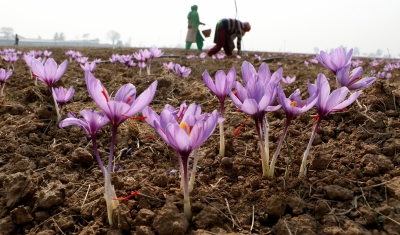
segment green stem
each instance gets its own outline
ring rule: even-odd
[[[104,166],[99,155],[97,144],[96,137],[94,134],[93,136],[91,136],[93,148],[97,162],[98,163],[101,170],[103,174],[103,177],[105,177],[105,173]]]
[[[307,163],[307,158],[311,147],[316,135],[316,133],[323,118],[319,117],[313,131],[309,142],[306,150],[303,156],[302,162],[300,168],[298,177],[306,176],[307,171],[306,167]]]
[[[272,158],[269,169],[268,170],[267,177],[271,179],[274,178],[274,168],[276,161],[281,149],[283,142],[283,141],[285,138],[290,121],[291,120],[287,120],[281,138],[279,142],[276,150]]]
[[[194,185],[195,177],[197,172],[198,156],[198,148],[197,148],[193,150],[193,163],[192,170],[189,183],[189,193],[192,192]]]
[[[105,188],[104,197],[106,201],[107,210],[108,220],[110,225],[114,224],[113,223],[113,215],[112,217],[113,210],[117,208],[119,204],[120,203],[116,200],[113,200],[113,198],[116,198],[116,194],[114,188],[114,187],[111,183],[111,173],[109,172],[103,166],[103,168],[105,172]]]
[[[189,178],[188,173],[188,156],[179,156],[182,158],[183,178],[183,183],[184,201],[184,213],[188,221],[190,221],[192,217],[191,207],[190,203],[188,181]]]
[[[225,146],[224,129],[224,122],[220,122],[219,124],[220,136],[220,154],[223,158],[225,155]]]

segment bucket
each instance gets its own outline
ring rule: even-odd
[[[202,34],[205,35],[203,36],[207,38],[210,37],[211,31],[211,29],[204,29],[206,30],[202,30]]]

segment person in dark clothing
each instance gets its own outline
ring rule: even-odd
[[[246,32],[250,32],[251,28],[250,24],[247,22],[242,22],[238,20],[234,19],[222,19],[217,23],[216,27],[214,39],[215,46],[208,51],[207,56],[211,56],[218,53],[224,47],[224,51],[227,56],[232,56],[232,53],[235,47],[233,40],[237,37],[237,41],[236,45],[238,50],[237,55],[241,55],[241,41]]]
[[[14,45],[18,46],[19,42],[19,38],[17,33],[15,36],[15,41]]]

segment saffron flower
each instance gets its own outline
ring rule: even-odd
[[[76,61],[80,64],[84,64],[88,61],[88,57],[79,57],[75,59],[77,60]]]
[[[53,58],[49,58],[44,64],[37,59],[32,59],[31,62],[31,66],[32,72],[37,79],[45,83],[49,88],[50,89],[56,82],[60,80],[61,77],[65,72],[67,68],[68,63],[67,59],[58,66],[57,65],[57,64]]]
[[[61,116],[62,107],[71,99],[75,91],[72,85],[69,89],[63,88],[65,87],[53,88],[54,87],[51,88],[54,101],[58,118],[58,121],[61,121],[62,117]]]
[[[268,172],[267,177],[271,179],[274,177],[274,168],[277,158],[278,157],[289,126],[291,121],[301,114],[313,108],[318,99],[319,91],[313,93],[308,99],[303,101],[301,98],[301,94],[299,89],[296,89],[294,93],[293,93],[287,98],[283,90],[282,86],[278,83],[278,97],[283,110],[286,116],[286,120],[283,132],[280,140],[271,161],[270,167]]]
[[[17,54],[13,52],[14,53],[9,53],[4,56],[3,57],[4,60],[10,64],[11,64],[12,68],[13,69],[14,69],[14,65],[19,58]],[[8,64],[8,68],[9,70],[9,66]]]
[[[178,64],[175,64],[174,72],[177,76],[182,78],[186,78],[190,75],[191,71],[191,69],[189,68],[187,68]]]
[[[236,94],[231,91],[229,94],[231,99],[236,107],[245,113],[251,116],[256,125],[256,129],[259,139],[262,164],[263,174],[266,177],[269,170],[269,155],[268,132],[268,123],[265,116],[266,112],[270,112],[278,110],[282,105],[274,105],[277,95],[276,87],[282,77],[283,70],[280,68],[270,76],[270,70],[266,63],[263,63],[260,67],[258,73],[256,73],[253,65],[245,61],[242,66],[242,77],[245,84],[244,88],[237,80],[234,85],[236,92]]]
[[[120,55],[118,54],[112,54],[111,58],[109,58],[109,61],[114,64],[115,64],[120,61]]]
[[[224,105],[225,99],[231,90],[236,80],[236,72],[235,67],[232,67],[226,75],[222,70],[217,71],[215,75],[215,84],[206,69],[203,73],[203,80],[205,84],[218,99],[220,102],[220,114],[223,119],[224,117]],[[224,126],[223,122],[219,122],[220,138],[220,153],[223,158],[225,154],[225,145],[224,130]]]
[[[161,56],[165,53],[163,52],[159,49],[156,47],[151,47],[150,49],[150,53],[149,60],[147,64],[147,74],[150,75],[151,65],[154,59],[157,58],[161,57]]]
[[[207,57],[207,53],[205,52],[201,52],[203,53],[200,53],[199,57],[202,59],[205,59]]]
[[[226,55],[222,53],[219,53],[216,55],[219,60],[220,60],[224,59]]]
[[[144,114],[151,115],[151,119],[153,120],[153,125],[157,131],[166,143],[177,151],[182,177],[182,182],[184,198],[184,213],[188,220],[190,220],[192,216],[189,194],[190,190],[189,184],[189,173],[188,169],[189,165],[189,157],[192,152],[197,150],[200,145],[206,141],[215,129],[216,125],[220,119],[218,117],[218,111],[214,110],[211,114],[205,113],[201,115],[201,109],[199,105],[193,104],[182,114],[174,112],[170,106],[166,106],[158,118],[150,108],[144,109]],[[194,153],[195,157],[193,165],[197,165],[197,154]],[[192,171],[192,178],[195,174],[195,171]]]
[[[96,68],[97,63],[94,61],[90,62],[92,63],[87,62],[83,65],[84,64],[80,64],[81,67],[85,72],[88,71],[92,73],[93,73]]]
[[[133,55],[138,62],[138,67],[140,68],[139,73],[141,76],[141,70],[147,66],[147,62],[150,57],[151,56],[149,51],[146,49],[144,50],[139,50],[139,52],[134,52],[134,54]]]
[[[317,58],[314,58],[309,60],[312,64],[318,64],[318,59]]]
[[[110,147],[110,153],[106,170],[106,175],[110,175],[112,168],[112,164],[114,153],[114,148],[118,126],[128,119],[139,112],[150,103],[154,96],[157,85],[157,81],[153,82],[140,96],[136,98],[136,90],[135,86],[129,83],[122,86],[117,92],[113,100],[112,100],[107,91],[101,82],[93,76],[91,72],[85,71],[85,79],[87,88],[90,95],[96,104],[102,109],[104,114],[110,121],[112,125],[112,133]],[[106,199],[109,223],[112,224],[112,212],[115,207],[112,198],[114,198],[115,193],[110,181],[110,177],[106,177],[105,180]]]
[[[344,68],[338,72],[336,76],[337,86],[340,87],[346,87],[350,90],[355,90],[359,89],[364,88],[372,84],[376,79],[375,77],[366,77],[361,79],[361,77],[363,73],[363,68],[361,67],[357,67],[350,72],[348,68]]]
[[[300,168],[299,177],[306,176],[306,172],[307,159],[310,149],[315,137],[316,133],[323,118],[333,112],[343,110],[354,102],[362,92],[360,90],[352,94],[346,99],[349,89],[346,87],[342,87],[335,90],[331,93],[329,83],[327,79],[324,74],[319,74],[315,84],[308,83],[308,92],[312,97],[319,89],[319,95],[317,101],[315,105],[318,113],[314,119],[316,119],[316,123],[313,130],[311,137],[306,150],[303,156],[302,162]]]
[[[379,63],[379,62],[375,60],[373,60],[370,64],[371,67],[375,67],[380,64]]]
[[[50,51],[45,50],[43,53],[43,55],[47,58],[49,58],[52,54],[52,52]]]
[[[105,191],[104,196],[106,200],[107,204],[107,212],[111,208],[116,208],[119,203],[115,200],[108,200],[111,198],[117,198],[113,187],[111,184],[111,178],[110,171],[107,171],[103,164],[98,151],[96,136],[99,130],[109,122],[109,119],[102,113],[97,111],[91,110],[81,110],[80,115],[84,118],[78,119],[73,113],[69,113],[67,118],[63,120],[59,123],[59,127],[63,128],[67,126],[76,125],[80,127],[91,137],[93,148],[96,158],[98,164],[102,172],[105,179]],[[108,213],[110,225],[112,222],[112,218]]]
[[[6,81],[10,78],[13,73],[13,71],[12,70],[8,70],[6,73],[6,70],[2,68],[0,68],[0,97],[3,96],[4,96],[4,90]]]
[[[296,76],[294,76],[291,78],[288,76],[285,77],[287,78],[282,77],[281,81],[284,83],[289,84],[293,83],[296,79]]]
[[[167,65],[167,63],[163,63],[164,70],[165,69],[168,71],[173,71],[175,64],[173,62],[169,62]]]
[[[336,48],[333,52],[329,53],[323,52],[325,51],[320,51],[320,53],[317,53],[316,56],[319,62],[326,68],[332,71],[335,75],[341,70],[346,67],[350,67],[351,65],[351,61],[353,50],[352,48],[347,54],[345,48]]]

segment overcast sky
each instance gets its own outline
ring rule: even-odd
[[[386,54],[390,53],[392,57],[400,58],[400,0],[272,0],[236,0],[237,12],[235,5],[235,0],[139,0],[115,0],[111,1],[87,0],[69,0],[65,1],[45,0],[1,0],[0,27],[13,27],[14,32],[24,37],[32,38],[53,39],[55,32],[63,32],[68,40],[82,39],[84,34],[89,34],[90,39],[99,38],[101,43],[112,43],[107,37],[107,31],[114,30],[120,33],[123,44],[129,41],[133,47],[172,47],[178,45],[184,45],[187,29],[187,16],[192,5],[197,4],[201,21],[213,31],[210,37],[205,39],[205,48],[212,47],[216,21],[222,18],[236,18],[240,20],[250,22],[252,29],[243,39],[242,50],[255,51],[306,53],[314,53],[315,47],[325,51],[341,46],[349,48],[359,47],[361,53],[375,53],[379,48]],[[192,45],[193,50],[197,47]]]

